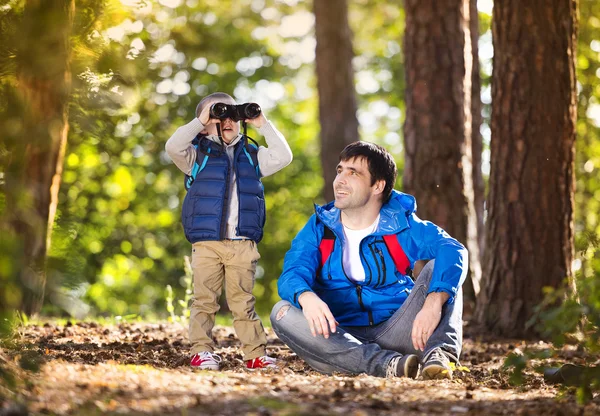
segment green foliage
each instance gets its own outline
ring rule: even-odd
[[[175,299],[171,285],[167,285],[166,290],[166,303],[167,311],[169,314],[169,318],[170,322],[179,322],[186,328],[190,318],[190,304],[193,292],[193,273],[189,256],[185,256],[184,260],[185,268],[185,276],[184,280],[185,284],[185,295],[184,299],[178,299],[176,303],[179,307],[181,309],[179,314],[175,313],[177,307],[173,304]]]
[[[573,291],[573,285],[568,282],[561,289],[546,288],[546,294],[543,302],[536,307],[536,314],[529,323],[537,325],[539,332],[547,339],[552,339],[554,347],[538,351],[526,351],[522,354],[511,354],[505,359],[504,367],[511,369],[510,382],[519,386],[525,381],[523,373],[531,360],[545,358],[557,358],[560,352],[560,348],[567,344],[575,344],[578,349],[586,353],[587,366],[582,367],[581,374],[575,381],[571,380],[567,385],[576,385],[578,402],[584,403],[592,399],[591,389],[600,389],[600,369],[597,365],[596,358],[600,352],[600,266],[593,275],[577,274],[575,281],[576,291]],[[597,243],[597,236],[590,236],[590,261],[597,266],[600,255],[600,247]],[[541,367],[537,369],[542,372],[545,367]]]
[[[312,16],[307,4],[269,0],[260,5],[255,1],[188,1],[174,7],[154,3],[151,9],[142,2],[132,7],[108,0],[102,8],[93,8],[93,2],[78,8],[76,19],[78,34],[73,58],[74,90],[70,116],[70,135],[49,264],[53,284],[45,312],[56,314],[62,309],[73,315],[72,302],[83,300],[74,313],[119,314],[132,313],[147,317],[164,316],[164,288],[170,284],[174,299],[185,299],[186,279],[177,260],[190,253],[179,220],[181,202],[184,196],[183,175],[164,154],[164,143],[176,128],[192,120],[197,102],[212,91],[230,92],[240,101],[258,100],[270,120],[285,134],[295,156],[292,165],[264,181],[267,211],[265,236],[259,247],[261,255],[255,286],[258,312],[265,315],[277,300],[276,282],[290,241],[312,213],[314,202],[319,203],[323,183],[319,158],[317,103],[313,70]],[[352,23],[365,39],[358,47],[366,55],[358,69],[379,78],[379,89],[362,92],[362,107],[371,112],[373,101],[388,102],[391,107],[401,108],[399,84],[391,79],[402,79],[397,19],[403,19],[401,6],[380,4],[379,9],[362,2],[352,6]],[[401,151],[400,118],[391,119],[380,113],[377,126],[365,133],[365,137]],[[368,44],[378,36],[391,38],[389,45],[382,43],[374,50]],[[370,34],[361,22],[371,21],[378,34]],[[261,138],[252,130],[248,133],[261,143]],[[369,14],[375,21],[363,18]]]
[[[402,129],[405,111],[404,93],[405,87],[404,57],[402,51],[403,34],[405,27],[405,13],[401,3],[378,0],[362,0],[349,2],[349,15],[350,25],[353,31],[353,47],[355,55],[353,66],[355,70],[356,89],[359,108],[358,114],[361,140],[374,142],[385,147],[394,155],[398,168],[397,188],[400,189],[404,165]]]
[[[522,354],[510,353],[505,360],[503,364],[503,368],[511,370],[509,378],[509,382],[514,385],[521,385],[524,381],[524,377],[523,372],[527,366],[528,357]]]
[[[49,298],[82,299],[93,307],[89,312],[104,314],[137,314],[148,317],[165,314],[163,288],[171,284],[174,299],[185,298],[186,277],[182,275],[178,260],[190,252],[179,221],[181,202],[184,196],[183,175],[167,158],[163,145],[174,130],[192,119],[197,102],[206,94],[216,91],[231,92],[241,101],[255,100],[260,102],[267,115],[286,136],[295,155],[294,163],[279,174],[264,179],[268,213],[265,238],[260,247],[262,257],[256,286],[259,308],[265,310],[274,303],[276,295],[274,282],[281,268],[281,261],[291,238],[312,212],[312,204],[319,194],[321,185],[317,136],[315,96],[312,89],[304,87],[314,82],[310,68],[293,60],[289,49],[307,37],[306,33],[280,38],[278,18],[305,12],[303,4],[292,7],[270,1],[264,6],[271,11],[262,13],[252,1],[237,2],[235,7],[221,1],[188,1],[181,8],[155,4],[151,9],[141,3],[132,8],[108,1],[100,16],[94,11],[85,14],[97,17],[94,25],[80,25],[96,30],[95,35],[80,38],[73,64],[76,84],[70,118],[71,128],[57,218],[49,262],[54,285]],[[57,309],[48,304],[45,311],[56,313]],[[68,302],[58,303],[63,310]]]
[[[77,0],[72,38],[73,89],[69,117],[70,128],[58,208],[49,256],[46,313],[81,318],[90,315],[110,316],[167,317],[164,288],[170,285],[175,316],[180,300],[186,301],[188,280],[179,260],[190,253],[179,219],[184,192],[183,175],[168,159],[164,151],[165,142],[175,129],[191,120],[198,100],[214,91],[230,92],[240,101],[258,101],[271,121],[285,134],[294,154],[293,164],[264,181],[268,214],[255,287],[258,312],[265,316],[277,299],[276,281],[291,240],[313,212],[313,203],[321,203],[322,178],[319,157],[319,132],[314,71],[314,34],[310,2],[294,2],[279,0],[186,0],[167,2]],[[361,138],[382,144],[394,153],[401,174],[403,165],[402,128],[404,109],[404,70],[401,44],[404,27],[404,11],[402,5],[381,0],[349,2],[349,16],[353,34]],[[588,254],[583,235],[599,234],[600,186],[596,171],[600,165],[600,137],[598,115],[600,89],[597,85],[600,19],[600,5],[595,0],[582,0],[577,68],[580,86],[576,173],[577,185],[575,226],[580,273],[593,277],[599,260]],[[23,0],[0,2],[0,135],[8,139],[19,124],[11,92],[14,87],[18,29],[24,5]],[[0,279],[20,266],[14,260],[19,250],[17,235],[3,233],[0,239]],[[17,305],[20,298],[14,282],[1,280],[0,305]],[[484,43],[490,41],[490,15],[479,14]],[[484,95],[489,93],[491,58],[482,64]],[[6,140],[0,140],[0,167],[4,166],[8,156]],[[491,112],[488,100],[483,109],[485,121]],[[0,192],[0,212],[4,211],[3,192]],[[264,145],[255,131],[248,133]]]
[[[587,255],[589,235],[600,235],[600,182],[598,174],[600,167],[600,89],[598,79],[600,72],[600,18],[600,3],[593,0],[581,0],[579,4],[580,8],[579,34],[577,48],[577,76],[579,88],[578,101],[578,111],[575,173],[576,179],[575,210],[576,249],[580,262],[575,263],[587,276],[592,269],[598,270],[597,265],[592,265],[599,259]]]
[[[544,302],[538,306],[538,313],[540,321],[542,334],[553,339],[555,345],[559,346],[575,341],[580,348],[594,355],[600,354],[600,267],[598,267],[592,276],[578,273],[576,279],[576,290],[572,291],[571,284],[559,289],[548,288]],[[593,246],[593,249],[589,261],[597,263],[600,258],[600,246]]]

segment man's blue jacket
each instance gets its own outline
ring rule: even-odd
[[[449,294],[451,303],[465,279],[468,265],[468,253],[464,246],[433,223],[419,219],[415,214],[416,202],[414,197],[394,190],[391,199],[381,207],[379,225],[375,232],[364,238],[360,245],[361,260],[366,273],[365,282],[354,282],[347,277],[343,269],[343,255],[344,233],[340,218],[341,211],[331,202],[324,206],[315,206],[315,212],[302,230],[298,233],[285,257],[283,272],[278,281],[279,296],[298,307],[298,296],[306,291],[314,291],[329,307],[336,320],[343,326],[359,326],[376,325],[390,318],[401,306],[414,286],[413,279],[397,270],[383,239],[384,235],[395,234],[413,269],[416,260],[435,259],[433,274],[428,292],[445,292]],[[334,248],[326,263],[321,267],[321,257],[319,246],[324,234],[324,226],[330,228],[336,236]]]

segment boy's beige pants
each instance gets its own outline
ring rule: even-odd
[[[208,241],[193,243],[192,260],[194,294],[191,309],[189,334],[192,354],[214,350],[212,332],[216,313],[220,307],[218,302],[225,282],[226,299],[233,316],[233,325],[236,333],[242,344],[242,351],[246,360],[250,360],[265,355],[266,335],[262,324],[254,309],[255,299],[252,293],[257,263],[260,257],[255,242],[251,240],[225,240],[221,241]]]

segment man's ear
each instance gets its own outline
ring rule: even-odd
[[[374,188],[375,194],[380,194],[384,191],[386,183],[385,180],[379,180],[375,182]]]

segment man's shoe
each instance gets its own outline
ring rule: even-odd
[[[246,366],[248,370],[253,371],[259,369],[278,369],[276,363],[276,359],[268,356],[263,356],[250,360],[246,360]]]
[[[452,369],[450,365],[450,361],[446,353],[440,348],[436,348],[431,351],[427,358],[425,359],[422,371],[423,380],[446,379],[452,379]]]
[[[207,351],[203,351],[194,355],[191,360],[190,365],[194,368],[204,370],[219,370],[219,364],[222,360],[220,356],[211,352]]]
[[[412,354],[406,355],[399,355],[392,358],[388,364],[386,372],[386,378],[399,377],[408,377],[413,379],[417,377],[418,370],[419,366],[419,361],[417,356]]]

